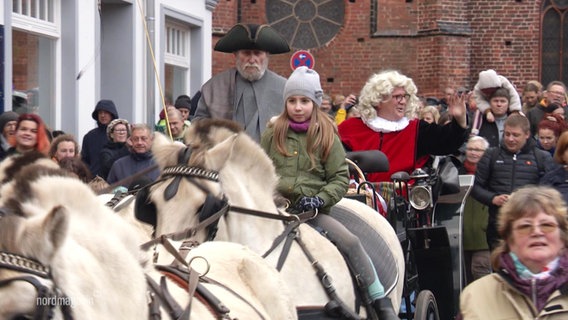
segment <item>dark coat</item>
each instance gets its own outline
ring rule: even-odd
[[[113,164],[107,178],[107,183],[112,184],[125,178],[130,177],[139,172],[155,165],[151,152],[148,152],[143,154],[132,153],[117,160]],[[158,167],[156,167],[151,171],[143,175],[153,181],[157,179],[160,173]],[[125,184],[124,187],[128,187],[128,184]]]
[[[540,181],[541,184],[546,185],[552,186],[562,194],[567,204],[568,202],[568,172],[564,166],[558,165],[550,171],[545,174]]]
[[[478,135],[485,138],[489,143],[490,148],[491,147],[495,147],[499,146],[499,136],[500,136],[498,128],[496,123],[487,121],[487,119],[485,115],[483,115],[482,122],[481,126],[480,126]]]
[[[100,161],[100,153],[102,149],[109,141],[106,131],[107,125],[101,124],[98,120],[98,111],[101,110],[108,111],[112,116],[113,120],[118,118],[118,114],[115,104],[110,100],[100,100],[97,104],[92,114],[93,119],[97,122],[98,127],[89,131],[83,138],[81,149],[81,159],[88,165],[93,176],[100,175],[101,166]]]
[[[492,203],[492,199],[496,196],[502,194],[510,194],[516,189],[523,186],[531,184],[537,185],[544,175],[554,167],[552,159],[548,152],[536,148],[535,142],[529,138],[523,148],[516,154],[510,152],[502,144],[499,148],[498,154],[495,158],[495,162],[491,164],[494,148],[488,149],[478,163],[476,172],[474,185],[472,189],[472,196],[480,202],[489,206],[494,209],[496,208]],[[537,153],[541,154],[539,155],[537,161]],[[539,167],[543,168],[542,172]]]
[[[558,106],[549,106],[545,105],[545,101],[541,101],[541,102],[527,112],[526,116],[529,121],[531,129],[531,136],[536,137],[538,129],[538,125],[546,113],[552,113]],[[568,107],[563,107],[566,115],[568,111]]]
[[[101,151],[100,156],[101,169],[99,175],[106,178],[107,177],[112,166],[114,162],[120,158],[125,156],[129,154],[129,150],[125,143],[115,142],[108,142]]]

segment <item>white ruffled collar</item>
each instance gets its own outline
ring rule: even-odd
[[[376,132],[380,132],[384,133],[395,132],[400,131],[404,129],[409,125],[409,121],[407,117],[404,117],[397,121],[392,121],[384,119],[379,117],[376,117],[372,119],[363,119],[364,123],[371,129]]]

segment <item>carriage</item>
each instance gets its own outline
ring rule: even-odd
[[[361,182],[354,197],[371,204],[376,210],[378,208],[375,191],[388,201],[386,213],[387,218],[396,232],[404,251],[406,268],[404,282],[403,303],[400,315],[402,319],[453,319],[459,311],[459,296],[464,285],[464,268],[461,231],[464,205],[473,184],[473,175],[459,175],[451,157],[437,158],[432,168],[418,169],[411,173],[399,172],[392,174],[390,183],[370,183],[365,180],[365,173],[388,171],[388,160],[381,151],[368,151],[350,152],[347,156],[353,173]],[[371,190],[372,201],[368,201],[368,195],[361,191],[366,189]]]

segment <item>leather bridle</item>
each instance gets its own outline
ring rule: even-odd
[[[11,284],[18,281],[26,282],[33,286],[37,292],[36,301],[36,306],[33,315],[22,315],[18,317],[21,319],[47,320],[53,318],[55,308],[59,307],[65,320],[73,320],[71,309],[71,300],[62,293],[57,287],[51,275],[50,269],[37,261],[20,255],[3,251],[0,251],[0,269],[10,270],[21,273],[23,275],[0,280],[0,288]],[[53,284],[52,288],[48,287],[39,278],[47,280]]]
[[[0,288],[7,286],[15,282],[25,282],[33,286],[37,292],[36,301],[36,308],[33,315],[20,315],[15,319],[24,319],[45,320],[52,319],[54,315],[54,308],[59,307],[65,320],[72,320],[71,303],[70,299],[58,289],[52,276],[50,268],[38,261],[18,254],[5,251],[0,251],[0,269],[15,271],[22,274],[22,275],[0,280]],[[10,213],[10,211],[0,208],[0,221]],[[51,288],[44,284],[46,280],[52,283]]]

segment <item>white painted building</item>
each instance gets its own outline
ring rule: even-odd
[[[115,102],[120,116],[134,123],[155,124],[162,107],[162,98],[172,101],[181,94],[193,95],[211,75],[211,56],[212,13],[219,0],[4,0],[0,6],[0,45],[3,49],[0,56],[0,110],[17,110],[20,101],[27,101],[27,108],[38,112],[50,128],[74,134],[80,143],[84,134],[97,125],[90,115],[99,99],[110,99]]]

